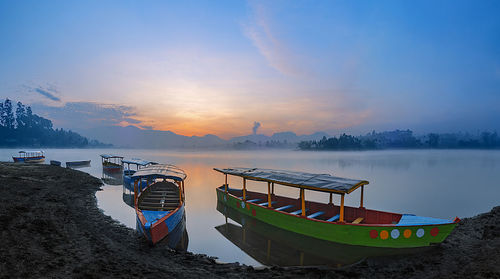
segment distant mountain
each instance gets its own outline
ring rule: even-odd
[[[191,137],[180,135],[170,131],[148,130],[143,130],[133,126],[122,127],[120,126],[108,126],[79,131],[83,134],[99,140],[102,139],[113,144],[118,147],[139,148],[197,148],[201,147],[205,148],[212,147],[218,147],[224,145],[226,141],[214,135],[206,135],[202,137],[194,136]]]

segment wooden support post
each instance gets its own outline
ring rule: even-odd
[[[185,188],[184,179],[182,182],[182,187],[183,201],[185,200]]]
[[[301,203],[302,211],[302,216],[304,217],[306,216],[305,203],[305,198],[304,189],[302,188],[300,188]]]
[[[332,198],[333,194],[334,193],[330,193],[329,201],[329,205],[332,205],[333,203],[333,196]]]
[[[135,180],[134,183],[134,205],[137,205],[138,189],[138,180]]]
[[[272,183],[268,182],[268,207],[271,208],[272,208],[272,202],[270,184]]]
[[[272,184],[272,190],[271,194],[274,195],[274,181]]]
[[[179,202],[182,203],[182,195],[181,182],[178,181],[177,184],[178,184],[179,192]]]
[[[247,179],[243,178],[243,200],[246,201],[246,180]]]
[[[225,191],[226,195],[228,191],[228,178],[226,173],[225,175]]]
[[[341,195],[341,200],[340,215],[339,222],[344,222],[344,194]]]
[[[362,186],[361,187],[361,195],[360,204],[360,208],[363,208],[364,189],[364,185]]]

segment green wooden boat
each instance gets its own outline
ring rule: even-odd
[[[358,180],[338,177],[327,174],[317,174],[279,170],[252,168],[214,168],[225,175],[225,183],[216,189],[218,201],[242,213],[279,228],[319,239],[346,244],[373,247],[408,248],[428,246],[443,242],[461,219],[449,220],[380,211],[364,208],[363,203],[364,188],[369,182],[365,180]],[[275,195],[274,190],[275,184],[290,187],[298,188],[300,197],[297,199]],[[330,194],[330,203],[322,203],[305,200],[305,190],[324,192]],[[359,207],[344,206],[344,197],[357,189],[361,189],[361,199]],[[263,193],[247,191],[246,186],[247,180],[267,182],[268,194]],[[242,189],[230,188],[227,182],[228,175],[243,177]],[[341,199],[340,205],[332,204],[332,194],[340,195]]]

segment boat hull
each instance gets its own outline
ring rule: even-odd
[[[300,234],[324,240],[346,244],[372,247],[405,248],[423,247],[442,242],[456,226],[456,223],[433,225],[399,226],[392,224],[383,225],[363,224],[358,224],[322,221],[290,214],[253,203],[247,202],[229,193],[225,193],[223,187],[216,188],[218,201],[231,208],[241,213],[252,217],[264,222],[280,228]]]
[[[147,222],[143,215],[141,210],[135,207],[136,211],[136,217],[137,227],[142,234],[153,244],[155,244],[159,242],[169,235],[170,232],[174,231],[183,219],[184,213],[184,204],[183,204],[168,214],[164,217],[153,223]]]
[[[33,163],[41,163],[45,161],[45,156],[41,156],[37,157],[12,157],[14,162],[18,162]]]

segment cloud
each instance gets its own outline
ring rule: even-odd
[[[32,91],[36,92],[49,99],[53,101],[55,101],[60,102],[61,100],[60,98],[54,95],[54,93],[49,91],[51,89],[44,89],[41,87],[36,88],[32,89]]]
[[[143,122],[135,118],[136,116],[135,107],[110,104],[106,104],[91,102],[68,102],[61,106],[51,106],[39,103],[32,104],[33,112],[39,114],[53,121],[55,127],[76,130],[81,130],[93,128],[101,126],[126,125],[137,125]]]
[[[252,130],[254,135],[256,134],[258,129],[261,125],[260,122],[258,122],[254,121],[254,124]]]
[[[297,64],[295,55],[291,51],[284,42],[278,39],[273,29],[265,7],[260,3],[256,3],[250,6],[252,11],[249,23],[243,25],[244,33],[252,42],[259,51],[266,59],[271,67],[277,70],[284,75],[301,76],[305,74],[305,70]]]

